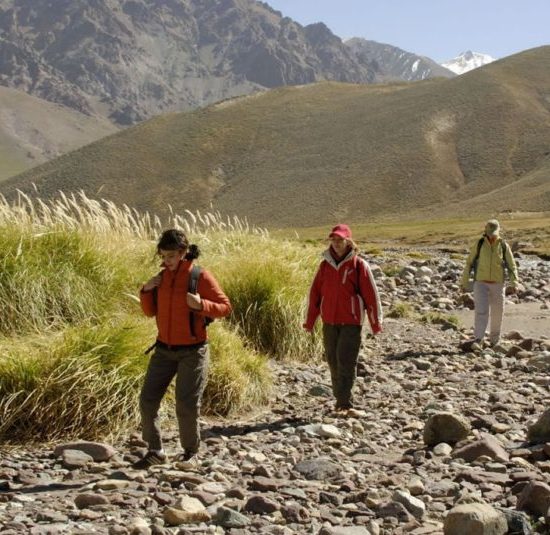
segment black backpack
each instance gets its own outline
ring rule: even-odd
[[[199,279],[202,269],[199,265],[193,265],[190,275],[189,279],[188,288],[188,293],[196,294],[197,292]],[[194,327],[194,312],[190,311],[189,319],[191,336],[195,336]],[[214,320],[214,318],[203,316],[204,325],[206,326],[210,325]]]

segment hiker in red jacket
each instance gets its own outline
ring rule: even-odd
[[[163,270],[143,285],[140,294],[140,302],[145,315],[156,318],[158,333],[140,396],[140,407],[143,439],[148,443],[149,450],[144,457],[133,465],[137,470],[166,462],[166,455],[162,446],[158,413],[161,401],[172,379],[177,376],[175,389],[176,399],[176,410],[183,453],[177,456],[177,461],[191,465],[195,463],[200,441],[198,419],[202,396],[206,384],[209,356],[206,327],[206,318],[220,318],[228,315],[231,310],[230,302],[212,275],[208,271],[193,269],[193,262],[199,255],[198,246],[189,244],[187,237],[181,230],[172,229],[164,231],[157,245],[157,252],[162,260]],[[197,288],[190,286],[194,274]]]
[[[334,226],[329,236],[330,246],[323,254],[323,260],[320,265],[310,290],[306,321],[303,326],[308,332],[313,330],[316,319],[320,315],[323,322],[323,339],[326,359],[330,370],[333,392],[336,399],[335,411],[346,412],[353,408],[352,393],[361,341],[361,330],[366,312],[373,334],[382,332],[382,312],[379,298],[373,275],[367,262],[357,255],[357,245],[353,242],[350,226],[343,224]]]

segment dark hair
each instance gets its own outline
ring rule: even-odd
[[[193,244],[189,244],[189,241],[184,232],[178,229],[168,229],[163,232],[157,243],[157,253],[160,253],[160,250],[176,250],[181,249],[186,251],[185,260],[192,260],[198,258],[200,254],[200,251],[197,245]]]

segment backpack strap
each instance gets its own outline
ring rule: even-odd
[[[188,292],[193,294],[197,293],[198,285],[198,281],[202,270],[200,266],[196,265],[193,265],[190,274],[188,288]]]
[[[154,287],[152,291],[153,293],[153,303],[156,309],[158,298],[158,287]],[[162,277],[164,270],[163,268],[157,275],[158,276]]]
[[[511,270],[507,260],[507,252],[509,249],[509,247],[505,240],[501,240],[502,257],[503,257],[502,265],[505,275],[508,273],[509,274]]]
[[[475,280],[480,252],[485,239],[485,235],[484,235],[478,241],[476,254],[472,262],[470,270],[472,272],[473,270],[473,276],[474,280]]]
[[[201,267],[197,265],[193,265],[190,273],[188,285],[188,293],[196,294],[198,287],[198,282],[200,275],[201,271]],[[196,337],[195,330],[194,319],[195,313],[190,309],[189,315],[189,319],[190,333],[192,337]]]

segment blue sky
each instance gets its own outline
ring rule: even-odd
[[[489,54],[498,59],[523,50],[550,43],[550,0],[322,0],[266,0],[269,5],[303,25],[321,21],[325,23],[335,34],[343,38],[360,37],[394,45],[408,51],[427,56],[440,62],[450,59],[467,50]]]

